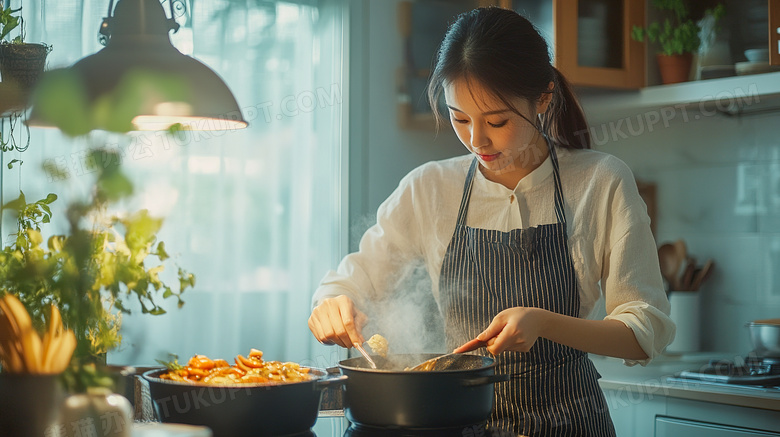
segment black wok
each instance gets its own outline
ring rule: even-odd
[[[348,378],[344,385],[344,398],[345,414],[351,422],[366,426],[410,428],[437,428],[465,426],[486,421],[492,412],[494,401],[494,383],[509,380],[509,375],[495,375],[495,362],[493,358],[474,355],[463,355],[459,357],[459,365],[449,370],[421,371],[404,371],[408,368],[439,354],[418,354],[414,355],[390,355],[386,358],[372,356],[379,369],[372,369],[362,356],[340,361],[339,368]]]
[[[176,423],[205,426],[211,429],[214,437],[275,436],[302,433],[309,430],[316,422],[323,390],[328,386],[341,384],[348,378],[340,374],[330,375],[324,370],[311,368],[309,373],[317,378],[308,381],[279,384],[246,384],[230,386],[216,386],[186,383],[160,379],[159,375],[168,370],[159,369],[146,372],[142,375],[149,383],[151,397],[158,419],[165,423]]]

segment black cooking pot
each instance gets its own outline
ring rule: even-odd
[[[390,355],[386,358],[372,356],[379,369],[371,369],[367,361],[362,357],[348,359],[339,362],[340,369],[348,378],[344,386],[344,398],[345,414],[350,421],[357,424],[377,427],[420,428],[437,428],[465,426],[486,421],[492,412],[494,401],[494,382],[509,380],[509,375],[495,375],[495,362],[493,358],[474,355],[459,355],[459,365],[452,369],[436,371],[404,371],[438,354],[413,354],[409,355]]]
[[[273,384],[246,384],[231,386],[217,386],[179,382],[160,379],[159,375],[168,371],[164,369],[151,370],[142,375],[149,382],[150,394],[157,417],[162,422],[205,426],[211,429],[214,437],[274,436],[303,433],[309,430],[317,420],[322,392],[327,386],[343,384],[347,376],[329,374],[323,369],[310,368],[309,374],[316,377],[311,380],[293,383]]]

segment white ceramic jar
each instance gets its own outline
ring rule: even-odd
[[[87,393],[75,394],[67,397],[62,407],[58,429],[60,436],[65,437],[97,436],[112,437],[131,437],[133,425],[133,410],[131,404],[126,398],[107,389],[101,388],[90,388]]]

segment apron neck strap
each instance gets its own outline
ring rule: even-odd
[[[555,148],[551,141],[545,136],[548,146],[550,156],[553,167],[553,171],[555,183],[555,210],[556,216],[560,224],[561,223],[566,224],[566,218],[564,210],[564,204],[562,192],[562,186],[560,176],[559,165]]]
[[[457,224],[465,227],[466,219],[466,214],[468,209],[473,183],[474,176],[478,167],[478,160],[475,156],[473,159],[468,172],[465,183],[461,202],[458,215]]]
[[[553,168],[555,187],[555,204],[554,206],[556,217],[559,223],[566,224],[566,218],[563,205],[564,205],[562,191],[562,187],[559,170],[559,165],[555,148],[550,140],[545,135],[545,139],[548,145],[549,153]],[[479,165],[477,157],[473,159],[467,174],[457,220],[457,225],[465,226],[466,220],[466,214],[468,210],[473,183],[474,178]]]

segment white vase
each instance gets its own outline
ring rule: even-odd
[[[129,401],[123,396],[113,393],[109,389],[95,388],[90,388],[87,393],[75,394],[67,397],[61,410],[59,425],[59,435],[63,437],[99,436],[112,437],[131,437],[133,424],[133,410]]]

